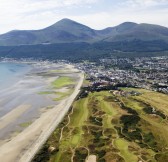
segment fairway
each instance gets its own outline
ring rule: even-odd
[[[121,156],[124,158],[125,162],[134,162],[138,161],[138,157],[136,156],[128,150],[129,143],[123,139],[119,138],[121,139],[116,139],[114,143],[115,145],[120,151]]]

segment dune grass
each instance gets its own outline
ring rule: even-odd
[[[24,128],[25,128],[32,124],[31,120],[30,122],[21,123],[20,126]]]
[[[37,94],[44,95],[51,95],[49,94],[53,95],[51,94],[58,96],[52,100],[55,101],[59,101],[65,98],[71,94],[72,92],[73,94],[73,89],[72,85],[73,87],[75,83],[75,80],[71,77],[66,76],[62,76],[60,77],[51,83],[52,88],[54,88],[54,89],[46,91],[42,91]],[[61,91],[61,88],[65,88],[63,87],[67,87],[67,90],[63,91],[65,90]]]
[[[42,91],[37,94],[43,95],[52,94],[56,93],[53,91]]]
[[[52,86],[55,88],[60,88],[70,85],[74,84],[74,82],[72,78],[67,76],[62,76],[60,77],[54,81],[52,82]]]
[[[65,98],[73,93],[73,89],[67,89],[67,91],[63,92],[55,92],[56,95],[58,95],[58,97],[53,99],[55,101],[59,101]]]

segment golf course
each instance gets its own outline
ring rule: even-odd
[[[142,89],[128,88],[122,88],[117,91],[111,91],[91,92],[85,97],[76,99],[68,113],[50,137],[43,147],[35,157],[33,162],[100,162],[154,162],[163,162],[168,161],[168,126],[167,128],[168,120],[168,95]],[[71,82],[68,78],[67,82]]]

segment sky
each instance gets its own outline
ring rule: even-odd
[[[168,0],[0,0],[0,34],[5,33],[11,30],[35,30],[44,28],[51,25],[64,18],[68,18],[78,22],[86,25],[94,29],[103,29],[107,27],[112,27],[127,21],[131,22],[156,24],[168,27]]]

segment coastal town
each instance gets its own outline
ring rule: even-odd
[[[81,63],[77,63],[76,66],[79,69],[85,72],[86,76],[86,80],[87,80],[91,81],[92,85],[98,89],[104,88],[110,86],[110,88],[114,89],[118,87],[127,87],[142,88],[154,91],[162,92],[163,93],[168,94],[168,58],[167,56],[164,56],[160,57],[151,57],[131,58],[133,59],[127,58],[112,58],[102,59],[97,62],[93,62],[85,61]]]
[[[54,62],[49,60],[35,60],[36,64],[43,66],[48,65],[49,62],[54,64],[57,63],[67,64],[71,64],[75,65],[76,68],[84,72],[85,74],[86,80],[88,80],[89,81],[92,88],[101,89],[111,89],[109,88],[115,89],[119,87],[126,87],[141,88],[145,89],[159,92],[163,93],[168,94],[168,56],[161,56],[159,57],[142,57],[136,58],[138,57],[132,58],[107,58],[101,59],[96,62],[92,62],[84,60],[74,63],[71,62],[66,60],[55,60]],[[1,62],[23,62],[27,63],[34,62],[34,60],[30,58],[28,59],[20,59],[0,58]]]

